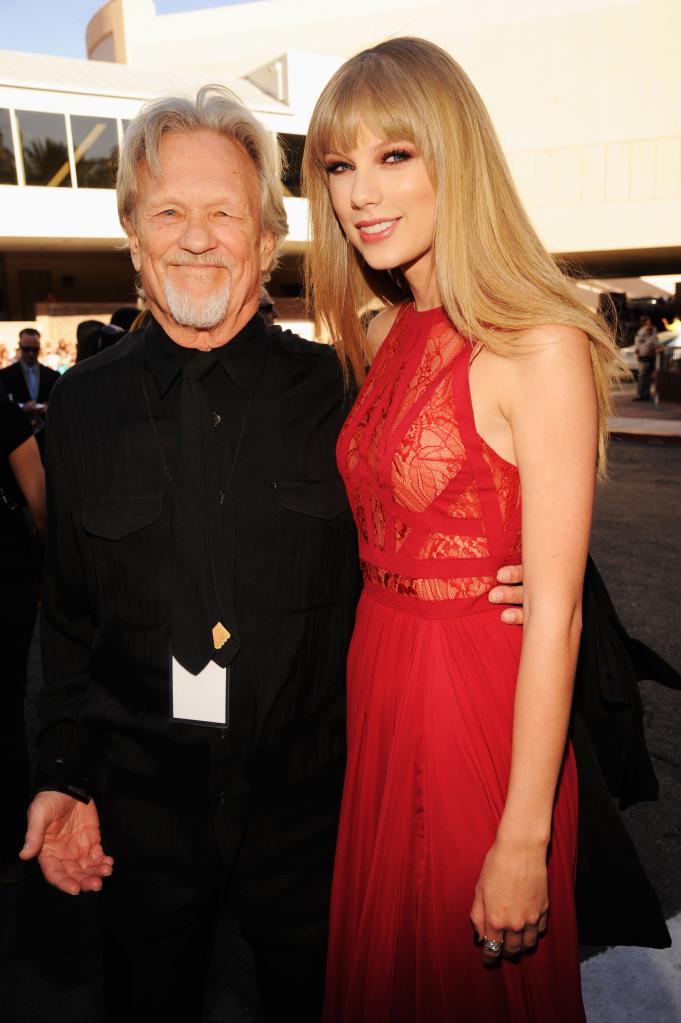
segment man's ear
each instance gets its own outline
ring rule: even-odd
[[[126,219],[123,226],[127,236],[132,261],[135,271],[139,274],[141,263],[139,253],[139,236],[134,221]]]
[[[276,247],[276,239],[274,235],[271,231],[264,231],[261,236],[260,249],[260,268],[263,273],[269,270],[274,258]]]

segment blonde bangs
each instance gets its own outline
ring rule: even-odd
[[[431,140],[426,132],[422,114],[422,105],[405,95],[406,77],[404,83],[395,68],[386,68],[380,79],[373,73],[374,68],[368,65],[365,72],[353,75],[349,73],[332,80],[320,99],[307,135],[306,146],[312,159],[323,169],[325,156],[329,153],[347,153],[356,147],[362,130],[366,129],[378,138],[390,142],[404,141],[414,144],[423,158],[430,174],[434,164]]]

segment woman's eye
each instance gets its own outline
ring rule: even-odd
[[[170,208],[161,211],[160,215],[163,217],[175,217],[177,210]]]
[[[413,154],[407,150],[401,149],[393,149],[384,155],[384,163],[399,163],[411,159]]]
[[[341,161],[331,161],[325,164],[327,174],[339,174],[348,169],[350,166],[347,162]]]

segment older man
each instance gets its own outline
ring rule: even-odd
[[[254,951],[257,977],[267,1019],[316,1020],[321,998],[328,894],[344,759],[343,688],[345,655],[353,621],[358,583],[354,528],[334,458],[335,440],[349,404],[334,351],[267,325],[257,312],[261,286],[287,228],[272,141],[246,109],[217,89],[202,89],[195,102],[169,99],[147,106],[126,132],[118,183],[119,210],[153,318],[147,327],[68,373],[52,397],[48,443],[49,548],[43,626],[46,686],[40,768],[23,857],[38,856],[46,879],[65,892],[99,891],[102,884],[107,1018],[198,1021],[216,911],[223,894]]]

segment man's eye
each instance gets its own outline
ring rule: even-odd
[[[383,162],[392,164],[406,161],[412,158],[412,153],[403,149],[392,149],[384,155]]]
[[[160,215],[163,217],[175,217],[177,210],[170,208],[161,211]]]
[[[327,173],[336,175],[342,173],[350,168],[350,164],[343,161],[330,161],[325,164],[325,166]]]

